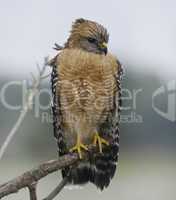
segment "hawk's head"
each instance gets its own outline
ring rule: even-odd
[[[77,19],[73,24],[70,36],[68,39],[66,45],[65,43],[65,47],[72,48],[80,48],[86,51],[99,54],[107,54],[107,45],[109,36],[106,29],[101,25],[95,22],[88,20],[83,19],[81,18],[82,19]]]

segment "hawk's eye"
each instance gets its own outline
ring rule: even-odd
[[[97,43],[97,40],[94,38],[89,37],[87,38],[90,43]]]

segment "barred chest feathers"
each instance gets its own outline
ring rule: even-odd
[[[118,66],[115,58],[110,54],[105,55],[107,56],[87,52],[79,49],[64,49],[60,54],[57,59],[57,69],[59,76],[59,81],[57,85],[57,91],[60,97],[60,102],[63,124],[64,131],[66,140],[69,141],[68,147],[74,146],[76,139],[76,135],[78,132],[81,136],[83,141],[87,143],[92,139],[98,125],[102,123],[106,120],[108,114],[113,107],[114,96],[117,91],[115,76]]]

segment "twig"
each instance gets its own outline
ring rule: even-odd
[[[8,146],[8,145],[14,136],[16,132],[20,126],[26,115],[28,110],[26,106],[25,106],[15,124],[12,128],[10,132],[5,140],[5,141],[0,149],[0,161],[3,156]]]
[[[37,200],[37,194],[36,189],[37,183],[35,182],[28,187],[29,189],[30,196],[30,200]]]
[[[64,47],[60,45],[59,46],[56,42],[54,45],[56,45],[52,48],[58,51],[62,50]]]
[[[33,195],[34,195],[32,190],[34,190],[34,188],[31,188],[31,186],[34,182],[36,183],[41,179],[46,176],[56,171],[72,165],[78,161],[79,159],[76,153],[72,154],[68,154],[59,158],[58,160],[52,160],[44,163],[40,165],[36,168],[26,172],[20,176],[0,186],[0,199],[6,196],[17,192],[21,189],[27,187],[29,188],[31,197]]]
[[[7,139],[6,137],[5,141],[0,149],[0,160],[1,160],[9,144],[19,128],[25,117],[27,113],[31,106],[31,103],[36,93],[38,92],[41,81],[47,65],[48,60],[46,57],[42,68],[41,70],[40,68],[39,75],[35,78],[32,73],[32,86],[29,90],[28,88],[28,93],[27,99],[23,108],[16,122],[7,136]]]
[[[42,200],[53,200],[61,191],[68,182],[68,177],[65,177],[53,191],[45,198]]]

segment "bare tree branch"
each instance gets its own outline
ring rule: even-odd
[[[28,89],[26,102],[25,103],[21,112],[16,122],[7,136],[7,139],[6,137],[5,141],[0,149],[0,161],[3,156],[9,144],[19,128],[23,121],[28,111],[31,107],[32,101],[34,97],[39,90],[39,87],[43,76],[45,72],[46,67],[48,62],[48,60],[46,57],[42,68],[41,70],[38,65],[38,69],[40,70],[38,75],[36,78],[31,72],[32,80],[32,85],[30,89]]]
[[[79,157],[77,153],[69,153],[65,155],[60,157],[56,160],[52,160],[48,161],[29,171],[28,171],[4,184],[0,185],[0,199],[13,193],[15,193],[24,188],[27,187],[29,188],[31,200],[37,200],[36,189],[37,184],[39,180],[54,172],[62,169],[69,166],[71,167],[79,161]],[[63,188],[67,183],[68,179],[66,178],[61,181],[61,182],[44,200],[52,200]],[[89,151],[87,151],[83,152],[83,158],[84,160],[88,159],[89,155],[93,153],[98,152],[98,147],[92,144],[88,146]],[[110,142],[111,144],[111,140],[109,140]],[[103,147],[106,148],[108,147]]]
[[[68,177],[65,177],[53,191],[45,198],[42,200],[53,200],[61,191],[68,182]]]
[[[28,188],[29,188],[30,196],[30,200],[37,200],[37,192],[36,191],[37,187],[35,186],[37,186],[37,182],[35,182],[31,184]]]
[[[37,184],[38,181],[44,177],[56,171],[72,165],[79,160],[79,159],[76,153],[72,154],[68,154],[59,158],[58,160],[52,160],[44,163],[38,166],[38,167],[26,172],[25,173],[10,181],[0,186],[0,199],[10,194],[18,192],[21,189],[27,187],[29,188],[31,200],[36,200],[36,185],[33,185],[34,183]]]

